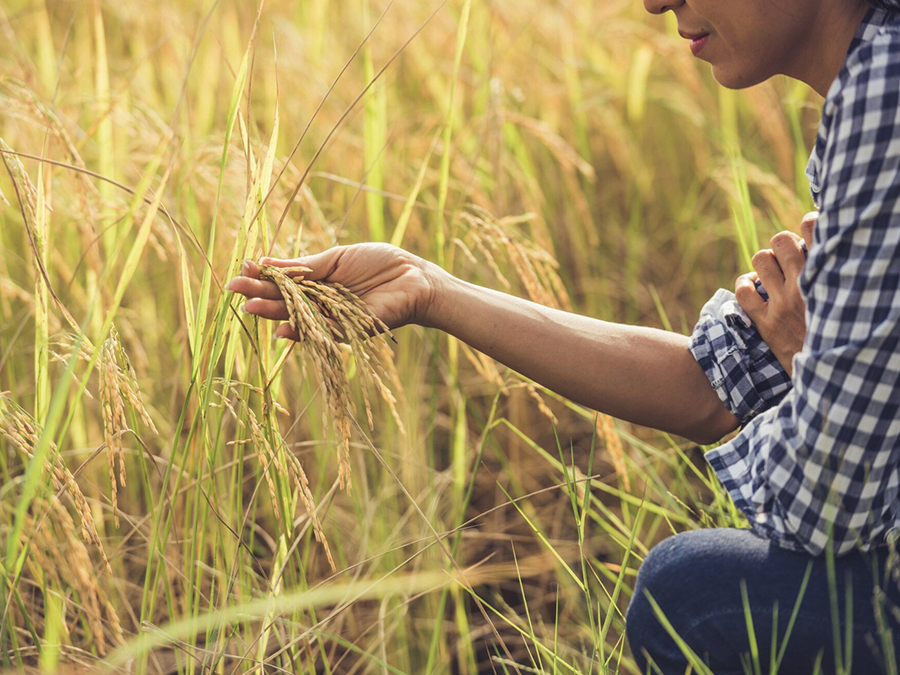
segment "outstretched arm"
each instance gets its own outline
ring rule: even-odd
[[[629,421],[671,432],[701,443],[711,443],[737,427],[737,420],[724,406],[688,349],[688,338],[660,330],[615,324],[549,308],[457,279],[440,268],[405,251],[382,244],[361,244],[336,248],[298,260],[265,259],[266,263],[284,266],[303,265],[313,270],[310,277],[339,282],[361,297],[390,328],[412,323],[441,329],[509,367],[576,402]],[[287,311],[274,284],[259,280],[256,264],[246,263],[241,276],[229,282],[229,289],[247,296],[246,311],[268,319],[286,321]],[[285,323],[277,331],[281,337],[296,337]]]
[[[687,337],[656,329],[615,324],[550,308],[465,282],[448,276],[441,291],[439,308],[434,314],[433,325],[456,337],[528,377],[574,401],[619,418],[678,434],[700,443],[711,443],[737,427],[737,420],[727,411],[689,350]]]

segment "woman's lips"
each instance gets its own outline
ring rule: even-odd
[[[698,56],[705,46],[709,37],[708,33],[691,34],[679,31],[679,34],[684,38],[690,40],[690,46],[692,53],[695,57]]]
[[[697,57],[703,49],[708,41],[709,36],[708,34],[695,38],[691,39],[690,46],[693,55]]]

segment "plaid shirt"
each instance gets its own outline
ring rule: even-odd
[[[820,555],[830,544],[836,553],[873,546],[900,535],[900,15],[870,9],[852,43],[842,69],[827,95],[815,147],[807,170],[814,199],[820,211],[812,248],[798,284],[806,302],[807,337],[801,352],[794,357],[792,383],[729,292],[721,291],[705,306],[691,341],[691,350],[725,404],[745,426],[734,439],[706,453],[707,460],[754,529],[784,547]]]

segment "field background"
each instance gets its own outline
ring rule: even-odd
[[[803,170],[820,103],[806,88],[780,79],[738,94],[720,89],[675,32],[674,19],[646,16],[639,2],[307,0],[191,2],[118,0],[6,0],[0,8],[0,137],[5,167],[0,180],[0,542],[0,668],[77,672],[103,664],[123,672],[298,672],[315,673],[636,672],[624,639],[623,617],[639,562],[652,545],[675,530],[741,523],[693,445],[575,407],[434,331],[399,329],[394,354],[399,423],[377,399],[369,430],[352,361],[347,361],[359,423],[351,448],[352,490],[338,489],[337,439],[317,380],[303,369],[303,349],[271,340],[271,326],[257,325],[221,287],[245,257],[313,252],[336,243],[387,240],[436,261],[463,278],[606,319],[689,332],[705,299],[748,268],[748,255],[777,230],[796,227],[809,205]],[[300,461],[337,568],[330,569],[290,470],[290,455]],[[81,521],[96,525],[84,541]]]

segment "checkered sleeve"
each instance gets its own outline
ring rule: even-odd
[[[822,140],[820,212],[812,248],[799,285],[807,303],[807,337],[802,351],[794,357],[793,386],[778,405],[753,418],[735,439],[707,453],[707,459],[753,527],[785,547],[819,554],[831,546],[839,555],[857,546],[867,548],[880,542],[887,531],[900,525],[900,480],[900,330],[900,58],[900,36],[896,27],[889,27],[851,54],[826,101],[820,134]]]
[[[735,299],[734,294],[721,288],[701,310],[700,318],[691,336],[690,351],[706,374],[718,396],[729,410],[743,424],[780,401],[791,387],[790,379],[773,353],[762,339],[757,330]],[[756,288],[763,298],[767,299],[764,289],[760,285]]]

